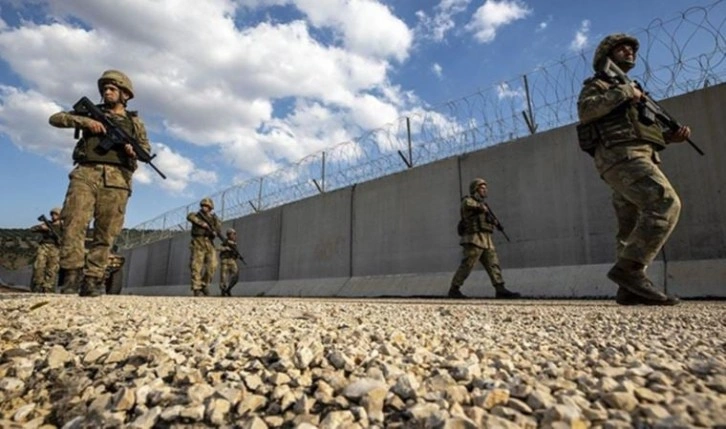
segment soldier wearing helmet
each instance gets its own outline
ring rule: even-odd
[[[105,292],[102,283],[111,247],[122,229],[126,207],[132,188],[132,177],[137,165],[136,154],[130,144],[113,146],[108,150],[104,150],[101,145],[105,137],[106,130],[103,124],[89,117],[71,111],[56,113],[49,118],[50,125],[61,128],[74,128],[82,134],[73,151],[74,170],[69,175],[70,180],[64,203],[63,217],[64,225],[60,261],[63,277],[62,293],[97,296]],[[107,70],[98,78],[97,85],[101,98],[100,108],[110,120],[136,139],[147,152],[151,151],[144,124],[136,112],[126,110],[127,102],[134,97],[133,85],[127,75],[117,70]],[[94,225],[89,253],[85,253],[85,243],[86,231],[92,220]]]
[[[617,261],[606,276],[617,285],[616,303],[623,305],[675,305],[679,299],[667,295],[657,289],[646,275],[645,268],[651,263],[670,235],[678,220],[681,206],[680,198],[660,168],[659,151],[674,143],[685,141],[690,135],[690,128],[685,126],[674,132],[665,130],[659,123],[648,119],[644,114],[641,101],[643,93],[639,87],[621,82],[605,73],[603,68],[609,59],[626,73],[634,68],[639,47],[638,40],[626,34],[618,33],[605,37],[596,48],[593,60],[594,76],[585,80],[578,101],[578,136],[581,147],[593,156],[595,166],[601,177],[613,191],[613,204],[618,224],[616,236],[617,248]]]
[[[226,239],[222,244],[220,251],[220,264],[221,268],[220,279],[220,290],[222,296],[231,296],[231,291],[237,282],[239,273],[239,268],[237,262],[237,255],[234,251],[237,247],[237,235],[235,229],[231,228],[226,230]]]
[[[187,216],[187,220],[192,224],[190,249],[191,251],[190,263],[191,281],[191,288],[194,296],[205,296],[209,295],[209,287],[211,283],[218,264],[214,241],[215,237],[221,236],[221,222],[214,212],[214,204],[212,198],[206,197],[200,201],[200,209],[197,213],[190,212]]]
[[[32,276],[30,288],[32,292],[51,293],[55,292],[55,289],[59,271],[60,243],[58,239],[62,234],[61,208],[53,208],[50,212],[51,219],[49,219],[50,227],[44,222],[32,227],[31,231],[41,234],[35,260],[33,264]],[[42,216],[38,220],[44,220]],[[54,228],[52,232],[50,228]]]
[[[520,294],[506,289],[501,270],[497,253],[492,238],[493,229],[498,226],[498,220],[491,215],[489,208],[485,201],[488,194],[487,182],[483,179],[477,177],[469,184],[469,194],[462,199],[460,210],[461,220],[459,225],[460,244],[463,248],[463,259],[452,279],[450,288],[448,292],[448,298],[467,298],[461,291],[461,287],[472,271],[477,261],[483,265],[495,290],[495,297],[503,299],[514,299],[519,298]]]

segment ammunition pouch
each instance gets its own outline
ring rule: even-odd
[[[576,128],[578,141],[580,149],[594,157],[595,151],[597,147],[601,142],[600,135],[596,126],[594,123],[587,123],[585,124],[579,123]]]
[[[643,103],[639,103],[637,107],[638,111],[638,121],[642,124],[646,126],[651,126],[656,124],[657,120],[655,114],[651,110],[647,109]]]

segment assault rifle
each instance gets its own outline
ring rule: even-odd
[[[215,236],[221,240],[222,244],[227,246],[234,255],[236,259],[239,259],[244,265],[248,265],[247,264],[244,258],[239,251],[236,245],[232,245],[228,239],[222,235],[221,231],[213,226],[213,222],[201,211],[196,214],[209,228],[210,231],[214,233]]]
[[[74,114],[86,116],[91,118],[103,124],[106,130],[106,137],[101,141],[100,146],[104,151],[110,150],[113,146],[129,144],[132,146],[138,160],[147,164],[153,168],[164,180],[167,176],[161,172],[153,163],[152,161],[156,154],[152,155],[144,149],[138,141],[124,130],[108,118],[98,106],[91,102],[88,98],[84,96],[77,102],[73,106]]]
[[[49,231],[52,236],[53,240],[59,245],[61,240],[60,236],[53,226],[49,219],[43,214],[44,215],[40,215],[37,219],[45,224]]]
[[[662,126],[675,133],[682,125],[676,120],[660,105],[654,100],[650,96],[638,82],[632,80],[609,58],[607,58],[602,71],[605,75],[625,85],[632,85],[644,94],[638,104],[641,114],[640,120],[646,125],[651,125],[656,121]],[[705,153],[688,137],[687,141],[702,157]]]
[[[487,215],[495,226],[503,235],[508,242],[512,242],[508,236],[504,230],[504,229],[501,223],[489,206],[486,202],[482,202],[482,205],[488,210]]]

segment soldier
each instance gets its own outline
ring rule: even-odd
[[[515,299],[520,297],[520,293],[509,291],[505,286],[492,236],[494,228],[498,226],[498,220],[492,216],[488,207],[484,200],[487,196],[487,183],[484,179],[476,178],[470,184],[469,189],[470,195],[463,197],[460,210],[462,230],[460,244],[463,248],[464,257],[451,282],[448,297],[453,298],[466,298],[460,289],[464,282],[468,278],[477,261],[481,262],[488,274],[495,291],[495,297],[503,299]]]
[[[237,247],[237,239],[236,232],[233,228],[229,228],[226,232],[226,241],[222,245],[220,252],[220,263],[221,267],[220,280],[220,288],[222,296],[231,296],[231,291],[237,281],[239,272],[239,268],[237,264],[237,254],[231,249]]]
[[[680,301],[659,291],[645,274],[645,268],[651,263],[670,235],[678,220],[681,206],[679,197],[659,167],[660,160],[657,152],[665,148],[667,143],[685,141],[691,134],[690,128],[685,126],[674,132],[666,131],[657,123],[646,118],[639,102],[643,96],[640,89],[632,85],[624,85],[605,74],[603,68],[608,56],[625,74],[634,67],[639,44],[638,40],[626,34],[613,34],[604,38],[596,49],[593,60],[594,76],[584,81],[578,102],[578,114],[581,122],[578,128],[578,136],[584,148],[583,140],[591,140],[595,166],[601,177],[613,191],[612,198],[618,224],[617,237],[617,261],[606,276],[619,286],[615,302],[622,305],[674,305]]]
[[[105,292],[102,283],[110,249],[122,229],[127,202],[131,194],[132,176],[137,167],[136,154],[130,144],[114,146],[106,152],[100,146],[106,130],[102,123],[88,117],[68,112],[60,112],[50,116],[49,123],[56,127],[81,129],[83,134],[73,150],[73,160],[76,166],[69,176],[70,180],[61,215],[64,225],[61,250],[60,265],[64,272],[61,293],[85,296],[97,296]],[[127,102],[135,96],[131,80],[121,71],[107,69],[97,81],[97,86],[102,99],[101,108],[110,120],[138,140],[141,146],[150,152],[150,146],[143,122],[136,112],[126,110]],[[88,225],[93,218],[93,238],[86,258],[84,242]]]
[[[55,292],[55,289],[59,270],[60,242],[59,238],[62,233],[62,223],[60,218],[61,212],[61,208],[53,208],[50,212],[51,217],[50,221],[53,231],[43,222],[31,228],[31,231],[38,232],[42,234],[37,251],[36,258],[33,265],[33,271],[31,283],[31,291],[35,292],[50,293]]]
[[[218,264],[214,244],[214,240],[221,228],[221,222],[217,216],[213,213],[214,207],[212,199],[207,196],[200,201],[200,210],[196,213],[189,213],[187,219],[192,225],[191,233],[192,237],[190,246],[191,252],[190,264],[191,278],[191,287],[194,296],[209,296],[209,286],[211,283]]]

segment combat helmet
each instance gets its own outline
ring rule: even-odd
[[[99,93],[103,94],[103,86],[108,83],[112,84],[125,91],[128,95],[129,100],[134,97],[134,92],[132,83],[128,76],[122,72],[117,70],[106,70],[98,80],[98,85]]]
[[[602,63],[610,54],[613,48],[621,44],[626,43],[632,46],[636,55],[639,48],[639,41],[634,37],[624,33],[616,33],[607,36],[600,42],[595,50],[593,61],[593,68],[596,72],[601,70]]]
[[[226,233],[227,235],[236,234],[236,230],[233,228],[228,228],[226,231]]]
[[[487,183],[484,179],[480,178],[476,178],[470,182],[469,188],[469,192],[471,195],[475,194],[478,187],[483,184],[483,185],[487,185]]]
[[[60,215],[62,209],[58,207],[55,207],[51,209],[50,213],[51,215],[55,213],[56,214]]]
[[[209,208],[213,210],[214,209],[214,205],[213,200],[209,197],[204,197],[200,202],[200,207],[205,205],[209,207]]]

